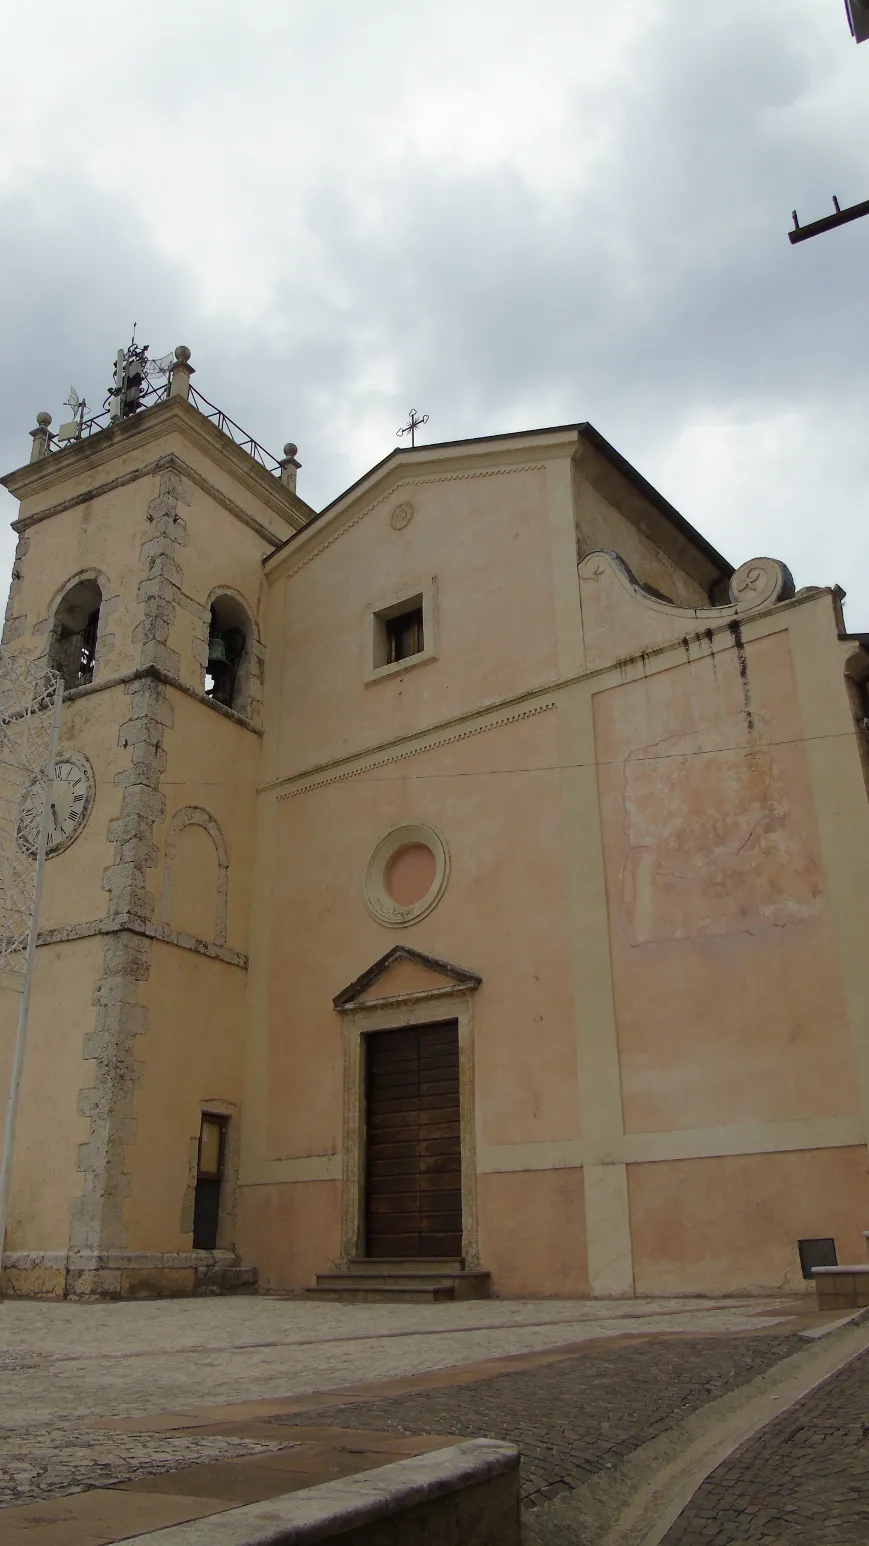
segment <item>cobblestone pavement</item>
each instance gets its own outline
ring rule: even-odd
[[[866,1546],[869,1541],[869,1353],[864,1353],[735,1451],[706,1480],[664,1538],[663,1546],[806,1546]]]
[[[26,1427],[4,1435],[0,1465],[0,1507],[51,1497],[168,1473],[185,1466],[275,1450],[285,1446],[279,1442],[266,1444],[237,1439],[157,1435],[136,1435],[83,1433],[80,1425],[67,1422],[47,1428]]]
[[[797,1336],[662,1338],[636,1345],[608,1348],[604,1345],[569,1359],[518,1373],[507,1373],[481,1382],[329,1408],[330,1426],[418,1434],[483,1436],[515,1442],[521,1447],[522,1498],[531,1507],[578,1487],[604,1468],[616,1468],[631,1452],[665,1432],[704,1405],[752,1379],[807,1344]],[[282,1425],[310,1423],[310,1414],[274,1419]]]
[[[489,1359],[628,1334],[651,1335],[664,1331],[714,1333],[707,1346],[722,1349],[721,1334],[728,1334],[750,1359],[740,1377],[749,1378],[754,1360],[796,1339],[780,1335],[740,1337],[742,1333],[792,1328],[795,1303],[658,1301],[616,1303],[483,1301],[450,1305],[344,1306],[266,1298],[214,1299],[137,1303],[81,1304],[10,1301],[0,1303],[0,1503],[23,1502],[158,1474],[182,1466],[257,1451],[253,1440],[158,1433],[105,1433],[89,1426],[100,1419],[129,1417],[341,1389],[355,1383],[402,1378]],[[706,1400],[718,1390],[716,1364],[696,1373],[697,1390],[685,1400]],[[537,1416],[529,1412],[523,1439],[539,1470],[550,1465],[544,1452],[536,1459]],[[445,1431],[482,1432],[473,1394],[467,1408],[470,1427]],[[629,1392],[632,1378],[623,1356],[618,1363]],[[635,1399],[637,1432],[643,1425],[643,1401]],[[550,1487],[558,1480],[549,1467],[540,1482]],[[563,1429],[572,1421],[564,1404],[560,1412]],[[432,1412],[426,1431],[441,1431]]]
[[[0,1429],[72,1418],[130,1416],[202,1405],[334,1390],[356,1382],[404,1377],[418,1372],[596,1338],[667,1331],[741,1332],[776,1326],[794,1315],[794,1302],[632,1301],[622,1303],[571,1301],[477,1301],[439,1305],[335,1305],[293,1300],[217,1297],[204,1299],[84,1304],[14,1301],[0,1302],[0,1357],[10,1360],[3,1375]]]

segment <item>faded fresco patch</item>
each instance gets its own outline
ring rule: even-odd
[[[745,714],[732,714],[714,730],[678,732],[633,750],[625,759],[623,799],[627,851],[621,873],[621,912],[624,931],[631,945],[763,931],[816,916],[823,906],[821,878],[816,863],[808,852],[788,801],[780,769],[764,744],[772,733],[759,714],[747,745]]]

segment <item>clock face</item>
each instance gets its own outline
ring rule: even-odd
[[[56,762],[51,797],[46,852],[47,857],[51,857],[69,846],[81,832],[88,818],[93,800],[94,782],[93,774],[88,760],[77,754],[63,757]],[[38,840],[41,811],[40,790],[38,784],[32,784],[24,794],[21,804],[18,833],[20,845],[29,853],[35,854]]]

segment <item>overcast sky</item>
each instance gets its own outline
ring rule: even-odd
[[[437,440],[588,419],[735,564],[760,553],[785,559],[799,584],[842,584],[851,629],[869,629],[867,312],[869,219],[792,248],[785,238],[794,206],[804,222],[869,196],[869,47],[852,43],[841,0],[428,0],[76,0],[42,0],[37,8],[0,0],[3,67],[0,94],[0,460],[7,469],[27,460],[36,410],[48,409],[60,423],[70,382],[95,405],[108,390],[114,354],[134,323],[157,355],[188,343],[199,388],[278,455],[287,438],[300,444],[300,494],[319,508],[389,451],[410,405],[430,413],[426,436]],[[0,564],[8,568],[14,502],[0,489]]]

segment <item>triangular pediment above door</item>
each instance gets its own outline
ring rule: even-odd
[[[362,1004],[375,1003],[384,998],[410,997],[458,988],[474,991],[483,980],[473,972],[402,945],[392,948],[332,999],[335,1009],[343,1011]]]

